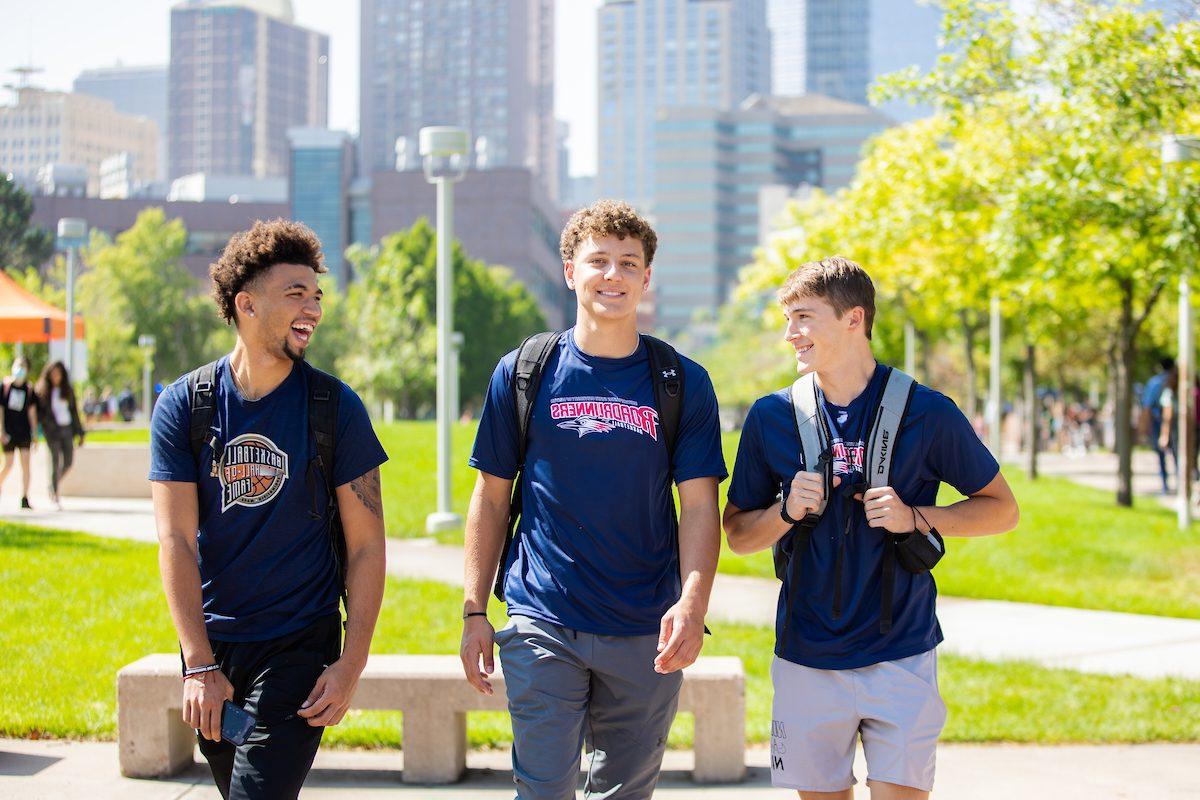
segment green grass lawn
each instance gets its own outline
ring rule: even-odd
[[[144,427],[130,427],[126,428],[88,430],[85,443],[100,444],[149,444],[149,429]]]
[[[0,707],[0,736],[112,739],[115,735],[115,672],[123,665],[151,652],[174,652],[177,648],[158,578],[154,546],[0,523],[0,681],[7,699]],[[1018,663],[993,664],[944,655],[940,660],[940,681],[950,712],[945,741],[1084,742],[1200,741],[1200,683],[1178,680],[1150,680],[1088,675]],[[441,584],[390,580],[373,650],[388,653],[456,653],[460,629],[461,591]],[[748,733],[753,741],[764,742],[769,734],[771,631],[745,626],[716,625],[704,653],[741,656],[747,668]],[[328,732],[327,743],[350,746],[393,746],[399,741],[399,713],[353,712],[344,724]],[[502,745],[511,739],[504,714],[472,714],[469,721],[472,745]],[[690,719],[681,717],[671,738],[675,746],[687,745],[691,735]]]

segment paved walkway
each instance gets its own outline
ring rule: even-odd
[[[1046,606],[1033,604],[940,597],[937,609],[946,639],[943,651],[995,660],[1026,659],[1045,665],[1108,674],[1131,674],[1143,677],[1177,676],[1200,680],[1200,620],[1196,620]],[[150,501],[85,498],[67,498],[64,512],[50,511],[48,499],[33,496],[34,512],[17,512],[12,496],[0,498],[0,518],[106,536],[152,541],[156,539]],[[772,579],[717,575],[710,615],[722,621],[768,626],[774,625],[778,583]],[[399,577],[430,579],[456,585],[462,584],[462,550],[458,547],[442,545],[431,539],[388,539],[388,572]]]
[[[1195,788],[1200,781],[1200,745],[1081,746],[1058,747],[945,745],[939,746],[936,797],[972,800],[1132,800],[1183,800],[1196,797]],[[0,739],[0,797],[28,800],[83,798],[90,800],[220,800],[205,767],[199,763],[175,777],[163,780],[132,780],[119,777],[115,743],[73,743]],[[404,756],[399,752],[324,751],[320,752],[302,796],[319,800],[366,797],[381,799],[452,798],[459,800],[510,800],[514,796],[508,751],[473,752],[468,755],[468,774],[463,782],[443,787],[406,786],[398,782]],[[794,792],[770,788],[767,750],[749,750],[747,781],[732,786],[696,786],[687,777],[693,760],[689,752],[668,751],[656,797],[671,800],[737,800],[748,797],[782,800],[796,797]],[[860,781],[854,797],[866,800],[865,769],[860,750],[855,772]]]

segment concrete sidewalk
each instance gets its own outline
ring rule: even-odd
[[[1023,659],[1045,665],[1106,674],[1130,674],[1142,677],[1178,676],[1200,681],[1200,620],[1045,606],[1035,604],[939,597],[938,614],[946,639],[942,651],[994,660]],[[12,496],[0,500],[0,519],[85,532],[103,536],[157,541],[150,501],[85,498],[66,498],[64,512],[51,511],[47,498],[31,497],[35,511],[17,511]],[[737,576],[717,575],[709,614],[714,620],[773,627],[779,583],[773,580]],[[433,539],[388,539],[388,572],[399,577],[434,580],[455,585],[463,584],[462,548],[439,544]]]
[[[974,800],[1136,800],[1152,797],[1161,800],[1194,799],[1200,779],[1200,745],[1066,746],[1061,747],[940,745],[935,797]],[[202,761],[169,780],[134,780],[119,777],[115,743],[0,740],[0,797],[27,800],[68,800],[72,798],[136,800],[218,800],[219,796]],[[510,800],[514,796],[508,751],[469,752],[467,774],[463,782],[443,787],[407,786],[399,782],[404,754],[397,752],[320,751],[319,755],[302,797],[323,800],[367,796],[374,798],[455,798],[459,800]],[[698,786],[690,782],[691,752],[668,751],[656,798],[726,800],[745,798],[795,798],[795,792],[771,788],[766,749],[749,750],[746,782],[724,786]],[[861,750],[854,770],[860,782],[854,795],[858,800],[868,798]]]

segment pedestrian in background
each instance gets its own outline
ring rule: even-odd
[[[19,453],[22,476],[22,490],[20,507],[27,510],[31,508],[28,498],[30,482],[30,455],[33,433],[37,429],[36,406],[31,387],[27,380],[29,364],[25,357],[17,356],[13,361],[10,376],[4,379],[0,389],[0,403],[3,407],[3,413],[0,417],[0,439],[5,457],[3,465],[0,469],[0,487],[5,481]]]
[[[60,361],[54,361],[45,366],[35,387],[35,394],[38,412],[50,457],[50,497],[58,509],[62,509],[59,487],[64,476],[73,464],[73,455],[76,442],[82,447],[85,434],[81,421],[75,395],[65,365]]]

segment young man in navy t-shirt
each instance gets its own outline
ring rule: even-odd
[[[664,444],[645,341],[637,333],[637,305],[649,283],[657,239],[649,224],[624,202],[601,201],[574,214],[560,238],[566,284],[577,296],[577,325],[560,336],[541,379],[534,402],[521,481],[523,512],[506,564],[500,565],[514,478],[522,466],[513,384],[516,351],[501,359],[491,380],[470,465],[480,470],[467,519],[464,620],[461,654],[467,679],[477,690],[490,695],[494,644],[499,644],[514,732],[513,765],[519,798],[555,800],[575,797],[581,747],[593,755],[585,792],[625,800],[652,796],[685,667],[696,659],[703,643],[704,621],[719,550],[717,485],[725,476],[715,395],[705,369],[683,357],[683,403],[673,459]],[[495,633],[484,612],[499,564],[511,621]],[[677,540],[673,526],[672,482],[681,498]]]
[[[935,614],[936,589],[931,572],[920,574],[895,567],[891,630],[881,634],[881,598],[885,535],[935,529],[945,536],[982,536],[1013,529],[1019,508],[996,462],[951,399],[927,387],[917,386],[894,442],[889,485],[856,493],[853,487],[863,481],[863,455],[888,369],[872,356],[870,340],[875,309],[873,283],[860,265],[838,257],[802,265],[789,276],[778,294],[799,373],[815,372],[820,410],[828,424],[834,475],[827,506],[807,543],[790,556],[801,561],[788,571],[779,595],[773,676],[772,777],[775,786],[797,789],[804,800],[852,798],[854,742],[862,736],[873,800],[926,797],[932,788],[936,742],[946,718],[937,686],[935,648],[943,639]],[[825,491],[822,473],[801,470],[800,443],[788,388],[758,399],[745,419],[723,521],[731,550],[743,554],[769,548],[794,530],[791,522],[818,510]],[[940,482],[949,483],[967,498],[947,506],[935,505]]]
[[[317,276],[325,271],[317,237],[303,225],[276,219],[233,237],[211,272],[219,314],[237,330],[233,353],[217,361],[211,392],[214,406],[206,443],[197,461],[191,448],[191,393],[186,375],[167,388],[159,399],[152,418],[150,475],[160,546],[160,569],[183,660],[183,719],[197,730],[201,749],[224,798],[296,798],[318,748],[324,726],[337,724],[345,714],[367,657],[384,587],[384,541],[379,466],[387,459],[358,396],[339,380],[333,465],[320,463],[308,418],[312,373],[302,361],[322,314]],[[344,647],[339,606],[342,581],[328,525],[326,475],[329,469],[345,538],[347,607]],[[222,704],[227,699],[244,708],[258,720],[248,741],[239,747],[221,738]]]

